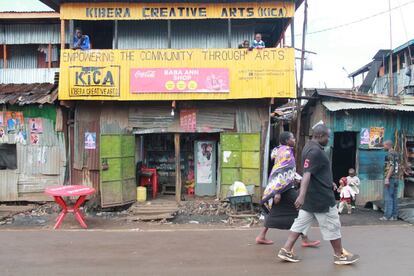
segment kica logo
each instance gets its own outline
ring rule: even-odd
[[[77,67],[75,71],[75,77],[74,75],[75,80],[74,85],[77,86],[97,86],[114,87],[115,85],[117,75],[119,72],[119,68],[113,67]]]

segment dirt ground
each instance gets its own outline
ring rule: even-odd
[[[231,209],[229,205],[226,205],[213,199],[204,199],[206,198],[183,202],[172,219],[141,221],[131,221],[131,206],[108,210],[96,210],[87,206],[83,210],[86,214],[86,221],[89,229],[165,229],[184,228],[211,227],[226,228],[243,227],[248,228],[261,227],[263,224],[263,216],[261,219],[259,207],[255,207],[255,215],[243,218],[230,218]],[[0,221],[0,229],[53,229],[56,217],[60,209],[55,203],[47,203],[42,205],[29,205],[33,208],[25,208],[19,207],[18,209],[23,211],[13,216],[9,216]],[[407,224],[402,221],[385,222],[378,219],[383,215],[380,211],[376,211],[367,208],[359,207],[351,215],[345,214],[341,215],[342,226],[378,225],[394,225]],[[72,214],[68,214],[63,222],[61,229],[79,229],[81,228]]]

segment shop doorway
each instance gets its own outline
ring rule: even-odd
[[[348,170],[351,168],[355,168],[356,162],[357,138],[357,132],[335,132],[334,137],[334,143],[332,159],[332,166],[333,176],[335,183],[339,183],[340,178],[348,175]]]
[[[191,187],[197,196],[215,196],[217,187],[217,152],[219,137],[219,133],[182,133],[180,136],[180,168],[182,187],[181,194],[187,194]],[[158,195],[174,195],[176,192],[176,170],[175,153],[174,134],[152,134],[140,135],[138,140],[141,146],[137,147],[138,153],[138,163],[144,167],[156,169],[158,181]]]

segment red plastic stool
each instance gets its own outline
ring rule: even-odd
[[[194,188],[193,187],[189,187],[188,189],[187,187],[187,194],[190,195],[194,195]]]

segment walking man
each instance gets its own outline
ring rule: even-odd
[[[384,142],[384,150],[388,151],[385,158],[384,177],[384,201],[385,205],[384,216],[380,220],[388,221],[389,220],[398,220],[398,186],[400,162],[398,153],[393,150],[393,145],[392,141],[388,140]]]
[[[295,203],[296,208],[300,209],[298,216],[295,220],[290,230],[290,233],[284,247],[279,250],[278,257],[281,259],[290,262],[299,262],[300,260],[292,251],[294,245],[299,237],[312,223],[315,218],[318,222],[322,236],[324,240],[329,240],[334,250],[334,263],[340,265],[345,265],[354,263],[359,260],[359,256],[349,253],[342,247],[339,215],[333,191],[333,180],[331,166],[329,159],[323,148],[329,143],[330,131],[325,125],[317,125],[313,131],[313,138],[305,146],[302,153],[303,175],[299,195]]]

